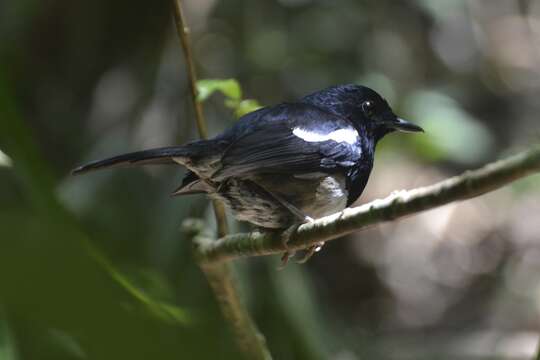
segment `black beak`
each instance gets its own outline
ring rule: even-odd
[[[387,127],[395,129],[404,132],[424,132],[424,131],[421,127],[403,119],[396,117],[391,121],[387,123]]]

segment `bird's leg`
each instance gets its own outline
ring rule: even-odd
[[[282,239],[283,245],[287,248],[287,244],[292,234],[303,224],[308,223],[315,221],[313,218],[304,215],[302,224],[298,224],[292,226],[283,232]],[[311,246],[306,249],[306,253],[304,255],[301,259],[296,262],[299,264],[303,264],[307,262],[315,253],[320,251],[324,245],[324,241],[321,241]],[[294,252],[291,254],[287,249],[281,259],[281,267],[279,268],[284,268],[291,257],[294,256]],[[294,208],[299,212],[290,211],[294,214],[298,216],[301,212],[297,208],[292,205],[289,205]]]
[[[290,258],[294,256],[296,252],[288,250],[288,243],[292,235],[298,228],[301,224],[294,224],[283,231],[281,235],[281,242],[284,248],[286,249],[281,258],[281,263],[279,267],[277,268],[280,270],[284,268],[287,264]]]
[[[290,251],[286,248],[292,234],[298,229],[298,227],[304,223],[309,223],[314,221],[314,219],[306,215],[297,207],[278,194],[269,191],[260,185],[256,184],[263,190],[275,199],[302,222],[291,226],[282,232],[281,239],[282,243],[286,250],[285,251],[281,258],[281,263],[278,269],[283,269],[287,264],[290,258],[295,255],[295,251]],[[322,249],[324,242],[319,242],[306,249],[306,254],[297,262],[300,264],[307,262],[314,254]]]
[[[278,270],[283,270],[286,266],[288,263],[289,259],[295,255],[295,254],[294,250],[293,252],[285,251],[282,256],[280,265],[278,266]]]
[[[294,232],[296,232],[299,227],[304,223],[314,222],[314,219],[308,216],[304,216],[302,223],[292,225],[284,231],[283,231],[281,239],[284,246],[287,250],[287,243],[289,242],[290,238]],[[281,264],[279,269],[283,269],[287,264],[289,259],[295,255],[295,251],[286,250],[281,259]],[[309,248],[308,251],[311,251],[312,248],[318,248],[318,250],[313,250],[313,253],[320,250],[320,246],[315,245],[315,246]],[[297,263],[302,263],[308,260],[311,255],[306,258],[305,256]]]
[[[279,194],[270,191],[258,183],[254,182],[260,189],[266,193],[275,200],[288,210],[296,217],[300,220],[300,222],[292,225],[283,231],[281,235],[281,241],[284,248],[286,249],[282,256],[281,260],[281,264],[278,269],[283,269],[287,264],[289,259],[295,255],[295,251],[290,251],[287,249],[287,245],[292,235],[298,228],[302,223],[310,222],[315,221],[310,217],[305,215],[302,211]]]

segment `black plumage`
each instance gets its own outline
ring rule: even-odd
[[[307,96],[297,102],[285,103],[260,109],[244,116],[231,128],[212,139],[195,141],[181,146],[175,146],[130,153],[90,163],[73,170],[74,174],[120,165],[143,164],[180,164],[190,169],[181,185],[173,194],[205,193],[224,202],[233,212],[238,219],[248,221],[263,228],[282,228],[339,211],[351,204],[359,197],[367,183],[373,164],[375,146],[384,135],[395,130],[410,131],[423,131],[420,127],[398,118],[384,99],[374,91],[366,87],[355,85],[343,85],[326,89]]]

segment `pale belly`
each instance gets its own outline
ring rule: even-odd
[[[218,191],[209,195],[223,201],[231,210],[239,221],[247,221],[263,228],[284,228],[305,221],[303,217],[317,218],[332,214],[346,208],[348,193],[345,186],[345,179],[343,175],[315,173],[297,176],[283,175],[260,175],[248,180],[229,179],[218,186]],[[294,212],[290,210],[292,208],[299,210]]]

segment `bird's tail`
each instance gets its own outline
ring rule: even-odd
[[[124,154],[101,160],[91,162],[76,168],[71,172],[74,175],[82,174],[90,171],[119,166],[139,165],[150,164],[177,164],[180,162],[174,161],[175,158],[180,159],[190,155],[190,146],[173,146],[171,147],[167,147],[152,149]]]

